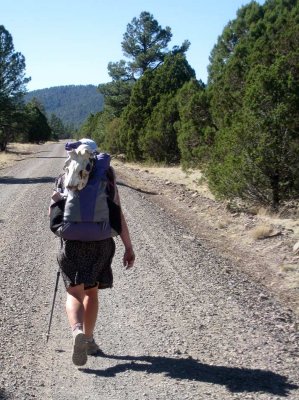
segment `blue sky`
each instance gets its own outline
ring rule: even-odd
[[[0,23],[12,34],[15,50],[20,52],[25,56],[27,76],[31,77],[31,82],[27,85],[28,90],[33,90],[62,85],[77,84],[97,84],[111,81],[107,72],[107,66],[110,61],[118,61],[124,57],[121,48],[121,42],[127,26],[134,17],[138,17],[142,11],[149,11],[162,27],[170,26],[173,36],[169,47],[181,44],[186,38],[192,43],[187,53],[187,59],[196,73],[197,79],[201,79],[206,83],[207,75],[207,68],[210,53],[224,27],[228,21],[235,18],[237,10],[250,1],[242,0],[110,0],[0,0],[1,18]],[[265,1],[259,0],[260,5]]]

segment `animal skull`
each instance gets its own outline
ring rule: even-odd
[[[74,149],[68,152],[68,158],[65,163],[64,167],[65,173],[65,187],[69,190],[82,190],[86,185],[88,181],[89,175],[92,169],[93,163],[93,150],[87,145],[82,144],[76,149]]]

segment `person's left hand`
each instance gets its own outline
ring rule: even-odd
[[[135,254],[133,250],[134,249],[130,247],[130,248],[125,249],[125,252],[123,258],[123,264],[126,269],[133,267],[135,259]]]

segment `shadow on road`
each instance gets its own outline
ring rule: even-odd
[[[113,377],[120,373],[130,370],[155,374],[165,374],[167,377],[175,379],[199,381],[226,386],[229,391],[234,393],[241,392],[259,392],[270,393],[279,396],[287,396],[290,390],[299,389],[297,385],[288,382],[287,377],[266,370],[230,367],[203,364],[191,358],[187,359],[176,359],[168,357],[150,356],[118,356],[102,354],[103,357],[127,362],[103,370],[97,369],[80,368],[80,371],[102,377]]]
[[[11,176],[3,176],[1,177],[0,178],[0,184],[30,184],[47,183],[51,182],[53,183],[55,182],[55,178],[54,177],[44,176],[46,177],[26,178],[15,178]]]
[[[65,159],[66,161],[66,157],[64,156],[37,156],[35,157],[31,157],[34,158],[40,158],[55,159]]]
[[[46,153],[50,151],[36,151],[38,152],[30,151],[18,151],[12,150],[8,150],[4,153],[9,154],[24,155],[35,154],[42,153]]]
[[[11,399],[11,396],[10,395],[6,393],[5,389],[1,388],[0,389],[0,399],[2,400],[6,400],[7,398],[7,400]]]
[[[156,192],[146,191],[139,188],[136,188],[125,183],[121,181],[117,181],[116,183],[118,186],[122,186],[127,187],[135,191],[145,194],[153,195],[157,195],[158,193]]]
[[[31,184],[44,183],[55,182],[56,177],[48,177],[50,176],[31,178],[15,178],[11,176],[4,176],[0,177],[0,184]],[[153,195],[157,195],[159,193],[153,192],[145,191],[139,188],[135,188],[126,184],[122,182],[117,182],[117,185],[124,186],[141,193]],[[59,157],[49,157],[52,158],[61,158]]]
[[[39,158],[48,159],[66,159],[66,157],[60,156],[31,156],[33,157],[28,157],[20,159],[14,160],[17,162],[24,161],[30,159],[38,159],[36,158],[41,159]]]

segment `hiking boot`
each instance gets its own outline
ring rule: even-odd
[[[90,342],[87,342],[87,355],[96,355],[104,353],[102,351],[96,343],[94,339]]]
[[[79,332],[74,338],[73,341],[73,347],[72,360],[75,366],[82,366],[86,364],[87,360],[87,343],[86,338],[83,332]]]

